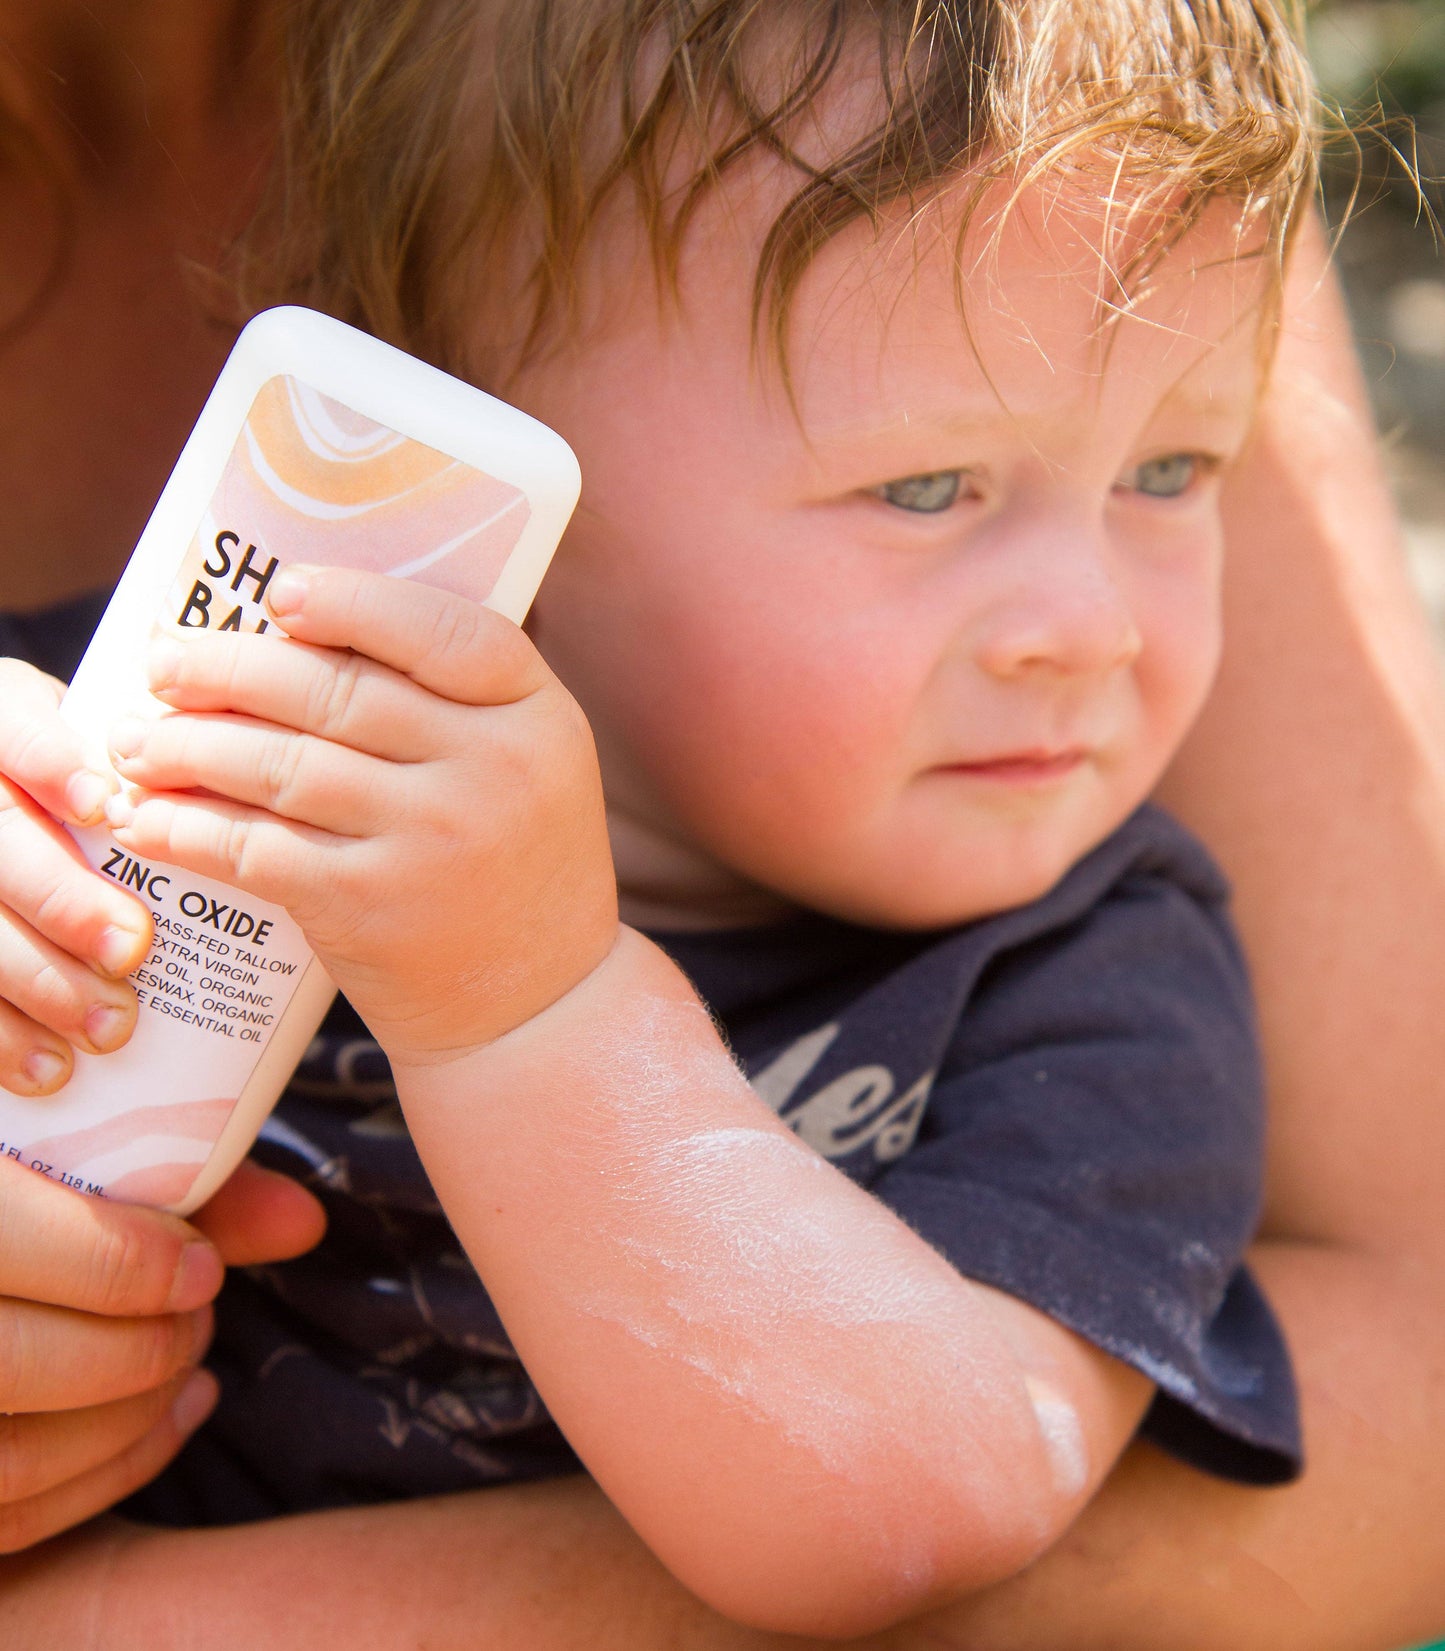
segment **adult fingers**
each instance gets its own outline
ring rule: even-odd
[[[296,640],[329,647],[350,648],[400,672],[440,696],[471,705],[512,703],[536,692],[551,674],[525,634],[508,619],[454,594],[415,582],[341,567],[313,568],[291,567],[276,578],[266,596],[271,610]]]
[[[204,1376],[195,1378],[201,1384],[188,1399],[178,1399],[160,1421],[132,1443],[100,1463],[40,1493],[0,1507],[0,1551],[14,1553],[84,1522],[109,1508],[155,1477],[177,1453],[192,1430],[203,1420],[209,1402]]]
[[[135,1205],[116,1203],[79,1194],[10,1158],[0,1158],[0,1297],[18,1298],[115,1318],[148,1317],[192,1310],[211,1300],[220,1288],[224,1266],[214,1246],[181,1218]]]
[[[121,1455],[168,1421],[181,1438],[194,1428],[213,1407],[219,1390],[214,1376],[202,1369],[191,1369],[145,1392],[108,1403],[73,1410],[0,1416],[0,1505],[20,1503],[39,1496]]]
[[[75,824],[94,824],[102,815],[106,798],[114,789],[114,780],[86,764],[79,736],[60,719],[57,709],[64,685],[15,659],[2,659],[0,665],[0,773],[8,776],[44,809]]]
[[[118,771],[134,785],[165,792],[206,791],[342,837],[376,836],[394,817],[395,799],[387,780],[396,768],[343,746],[247,717],[181,714],[154,719],[127,719],[112,730],[112,753]]]
[[[0,1413],[50,1412],[82,1408],[139,1394],[168,1381],[200,1361],[209,1342],[214,1320],[209,1305],[190,1312],[142,1318],[112,1318],[24,1301],[0,1301]]]
[[[207,1204],[190,1217],[191,1223],[208,1237],[228,1266],[247,1266],[288,1259],[312,1249],[325,1232],[326,1217],[319,1200],[294,1180],[246,1159],[238,1167]]]

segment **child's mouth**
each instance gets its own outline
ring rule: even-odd
[[[1043,786],[1069,778],[1087,759],[1087,752],[1081,748],[1068,748],[1061,750],[1027,750],[974,761],[946,765],[945,771],[990,783],[1017,786]]]

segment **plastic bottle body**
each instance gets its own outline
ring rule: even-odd
[[[576,501],[577,463],[561,438],[522,413],[331,318],[288,307],[260,315],[243,331],[169,479],[61,707],[101,765],[109,726],[126,711],[162,712],[145,688],[144,657],[157,626],[276,632],[262,604],[269,581],[289,562],[352,565],[431,583],[483,601],[520,623]],[[156,923],[155,945],[132,979],[140,1001],[137,1029],[126,1049],[104,1056],[77,1055],[75,1074],[59,1094],[38,1101],[0,1094],[0,1151],[83,1191],[189,1212],[207,1199],[245,1154],[325,1013],[334,989],[285,910],[178,868],[141,862],[97,828],[72,833],[90,864],[146,903]]]

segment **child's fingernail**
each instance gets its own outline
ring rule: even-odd
[[[172,685],[178,677],[182,655],[181,647],[170,638],[162,636],[153,639],[147,652],[146,663],[148,684],[152,690],[162,690]]]
[[[95,948],[97,961],[106,972],[117,977],[127,974],[136,964],[144,937],[142,931],[119,924],[110,924],[102,931]]]
[[[171,1414],[174,1426],[181,1434],[189,1434],[201,1425],[214,1409],[219,1393],[219,1387],[214,1375],[203,1369],[198,1369],[191,1376],[174,1401]]]
[[[309,580],[300,570],[293,568],[279,573],[273,578],[267,592],[267,602],[271,611],[278,616],[295,613],[303,607],[309,588]]]
[[[124,717],[111,726],[109,737],[109,748],[113,756],[123,760],[137,754],[143,745],[147,731],[147,724],[142,718]]]
[[[105,806],[105,816],[108,824],[113,828],[122,828],[131,824],[136,816],[135,804],[125,792],[116,792],[108,800]]]
[[[86,1034],[92,1045],[97,1051],[108,1052],[124,1042],[131,1023],[131,1016],[124,1010],[114,1005],[102,1004],[94,1007],[86,1014],[84,1023]]]
[[[99,820],[103,815],[106,803],[113,790],[113,783],[105,777],[91,771],[83,771],[71,777],[66,788],[66,799],[77,822],[81,824],[90,824]]]
[[[43,1092],[53,1088],[66,1072],[67,1063],[63,1057],[51,1050],[40,1048],[32,1051],[25,1057],[22,1068],[24,1075],[38,1090]]]

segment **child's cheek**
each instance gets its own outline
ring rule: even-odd
[[[1152,719],[1159,725],[1159,739],[1172,748],[1182,740],[1206,700],[1218,670],[1223,641],[1218,581],[1207,568],[1200,568],[1192,578],[1182,578],[1162,594],[1146,637],[1145,690],[1151,702]]]

